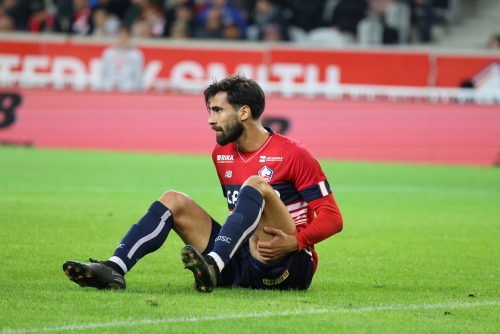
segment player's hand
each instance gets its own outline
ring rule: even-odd
[[[260,241],[257,242],[257,249],[259,253],[263,260],[273,262],[279,261],[285,257],[289,254],[297,250],[298,246],[297,240],[295,236],[286,234],[281,230],[268,227],[264,227],[264,232],[273,236],[272,240],[266,242]]]

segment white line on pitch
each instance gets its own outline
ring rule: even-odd
[[[184,317],[152,319],[128,320],[119,320],[110,322],[78,324],[49,327],[18,329],[6,329],[2,330],[1,334],[35,333],[38,332],[51,332],[100,329],[114,327],[135,326],[157,324],[180,323],[193,323],[205,321],[213,321],[228,320],[248,318],[254,318],[284,316],[307,314],[346,313],[360,313],[378,311],[399,311],[429,309],[434,309],[447,308],[451,309],[456,308],[465,308],[483,306],[500,306],[500,301],[482,301],[484,302],[464,303],[459,302],[451,303],[425,304],[393,305],[369,306],[357,308],[349,308],[301,309],[289,310],[278,312],[257,312],[242,314],[230,314],[214,316]]]

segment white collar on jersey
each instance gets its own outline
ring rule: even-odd
[[[265,129],[268,130],[270,133],[268,138],[264,144],[249,158],[247,159],[244,158],[240,152],[237,143],[236,145],[236,149],[239,156],[245,163],[251,160],[252,159],[264,149],[270,141],[272,137],[273,133],[272,131],[273,130],[269,131],[270,129],[268,128]]]

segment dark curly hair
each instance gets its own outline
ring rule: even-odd
[[[258,119],[264,111],[265,107],[265,95],[261,87],[254,80],[246,78],[243,75],[240,74],[231,76],[219,81],[215,81],[205,89],[204,93],[205,101],[207,109],[209,109],[210,101],[215,95],[221,92],[225,92],[227,95],[227,100],[234,110],[236,111],[243,106],[247,105],[250,109],[252,114],[252,119]]]

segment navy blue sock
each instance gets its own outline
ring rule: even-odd
[[[150,207],[148,211],[136,224],[132,225],[128,232],[123,238],[113,255],[108,261],[118,264],[125,274],[137,263],[137,261],[146,255],[157,250],[165,241],[174,223],[173,217],[170,210],[159,201],[155,201]]]
[[[213,250],[208,255],[212,257],[216,261],[220,271],[227,264],[238,248],[252,236],[258,225],[264,206],[264,199],[260,192],[254,188],[249,186],[243,186],[240,190],[235,208],[226,220],[219,233],[218,237],[216,238]]]

